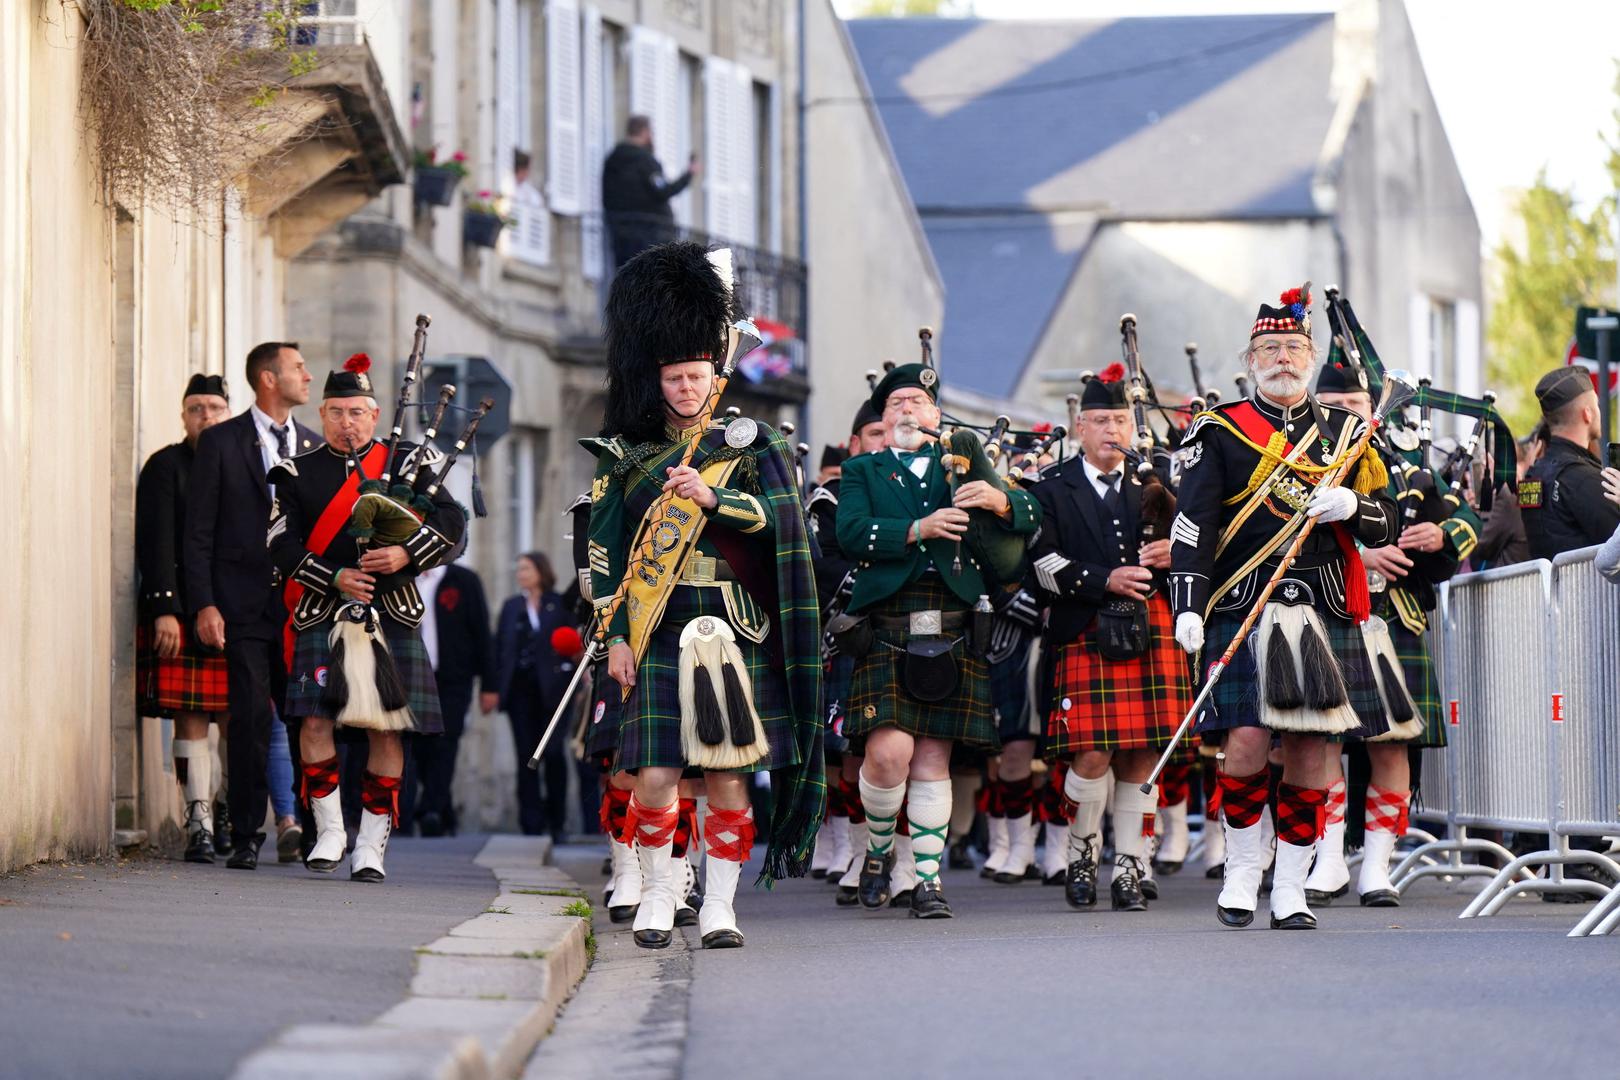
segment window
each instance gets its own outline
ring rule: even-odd
[[[605,52],[610,46],[598,8],[588,3],[583,10],[582,35],[582,74],[581,121],[582,125],[581,238],[582,271],[587,280],[600,281],[604,272],[604,232],[601,211],[601,169],[608,150],[613,144],[610,76],[612,71],[611,57]]]
[[[691,151],[691,126],[681,114],[681,57],[674,39],[668,35],[637,24],[630,31],[630,115],[646,115],[651,121],[655,152],[667,176],[671,179],[681,175]],[[691,220],[691,200],[685,192],[670,203],[678,225],[689,225]]]
[[[705,229],[716,238],[750,246],[757,244],[757,179],[755,142],[756,120],[752,78],[746,68],[725,59],[710,56],[704,61]]]
[[[547,189],[551,210],[559,214],[579,215],[584,207],[582,166],[581,23],[577,0],[549,0],[547,11],[547,118],[548,122]]]
[[[509,500],[512,550],[514,555],[533,550],[536,545],[536,522],[543,499],[543,481],[546,471],[549,441],[547,429],[518,426],[511,431],[509,470]]]

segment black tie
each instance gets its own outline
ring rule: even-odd
[[[288,426],[282,426],[272,425],[272,430],[277,440],[279,460],[284,460],[290,457],[289,432]]]
[[[1103,498],[1104,503],[1110,513],[1116,516],[1121,512],[1122,497],[1118,487],[1123,473],[1116,471],[1104,474],[1101,478],[1107,487],[1107,491]]]

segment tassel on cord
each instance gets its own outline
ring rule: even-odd
[[[1388,708],[1391,721],[1396,724],[1403,724],[1411,721],[1414,717],[1410,700],[1404,692],[1400,678],[1394,670],[1387,656],[1381,654],[1377,658],[1378,674],[1384,699]]]
[[[1267,614],[1265,639],[1263,643],[1265,658],[1265,701],[1271,708],[1291,710],[1304,706],[1304,697],[1291,646],[1281,624],[1280,612],[1274,609]]]
[[[484,500],[480,479],[478,446],[475,438],[472,445],[473,453],[473,462],[471,486],[471,499],[474,515],[478,518],[484,518],[488,516],[487,508]]]
[[[1389,477],[1387,469],[1378,453],[1369,447],[1361,455],[1356,475],[1352,485],[1353,490],[1366,497],[1384,490],[1389,485]]]
[[[751,746],[755,741],[755,734],[752,709],[740,680],[736,665],[728,660],[722,662],[722,679],[726,695],[726,707],[731,721],[731,743],[739,747]]]
[[[406,708],[409,702],[403,681],[386,644],[379,634],[372,634],[371,643],[376,670],[376,679],[379,697],[385,710],[392,711]]]
[[[1305,695],[1308,707],[1317,711],[1327,711],[1348,703],[1348,694],[1343,675],[1318,623],[1307,615],[1300,637],[1300,651],[1304,675]]]
[[[718,746],[725,741],[725,719],[709,673],[706,667],[699,665],[693,670],[694,700],[693,704],[697,737],[707,746]]]
[[[1405,683],[1403,670],[1387,624],[1381,618],[1371,617],[1361,627],[1367,650],[1373,661],[1374,672],[1390,730],[1371,741],[1401,741],[1415,738],[1423,732],[1423,721]]]
[[[330,657],[327,670],[327,682],[321,694],[321,704],[323,712],[330,718],[336,718],[346,706],[350,695],[344,671],[345,663],[346,644],[343,638],[338,632],[339,627],[335,627],[332,634]]]
[[[1330,528],[1345,560],[1345,585],[1346,609],[1355,623],[1361,624],[1366,622],[1371,613],[1371,601],[1366,572],[1357,544],[1349,529],[1344,524],[1332,523]]]

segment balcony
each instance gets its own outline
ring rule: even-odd
[[[407,165],[406,143],[372,45],[371,34],[380,27],[406,32],[403,12],[380,6],[369,19],[356,14],[357,0],[284,0],[282,7],[291,25],[289,45],[296,54],[313,53],[313,68],[302,74],[276,80],[284,89],[273,107],[274,121],[265,125],[263,153],[244,167],[243,206],[248,215],[270,219],[279,255],[290,258],[306,250],[321,233],[366,204],[386,187],[404,181]],[[261,38],[244,43],[251,49],[272,46],[267,26]],[[284,63],[282,51],[277,49],[262,62]]]

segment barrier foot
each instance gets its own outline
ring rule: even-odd
[[[1399,863],[1391,875],[1392,883],[1397,890],[1404,891],[1407,876],[1449,876],[1470,877],[1493,876],[1497,873],[1495,869],[1481,865],[1461,863],[1460,855],[1464,852],[1477,852],[1494,854],[1509,864],[1515,859],[1512,852],[1496,842],[1463,836],[1453,839],[1436,841],[1417,848]],[[1413,873],[1412,869],[1419,860],[1428,859],[1434,863],[1430,874]],[[1443,853],[1450,853],[1450,862],[1439,862],[1431,857]],[[1526,869],[1520,874],[1521,880],[1532,880],[1535,876]]]
[[[1566,936],[1573,938],[1582,937],[1594,934],[1605,935],[1612,932],[1620,921],[1620,886],[1616,886]]]
[[[1484,908],[1518,875],[1520,871],[1533,864],[1541,864],[1558,858],[1561,853],[1551,850],[1545,850],[1516,857],[1500,870],[1460,914],[1459,918],[1465,919],[1479,916]]]
[[[1591,864],[1606,868],[1614,867],[1612,861],[1595,852],[1551,850],[1528,855],[1515,862],[1532,861],[1548,865],[1550,877],[1517,882],[1510,886],[1493,898],[1475,913],[1482,916],[1493,915],[1514,896],[1525,893],[1583,894],[1601,898],[1608,893],[1609,887],[1593,882],[1563,878],[1562,866],[1575,863]],[[1466,910],[1463,917],[1469,917]]]

